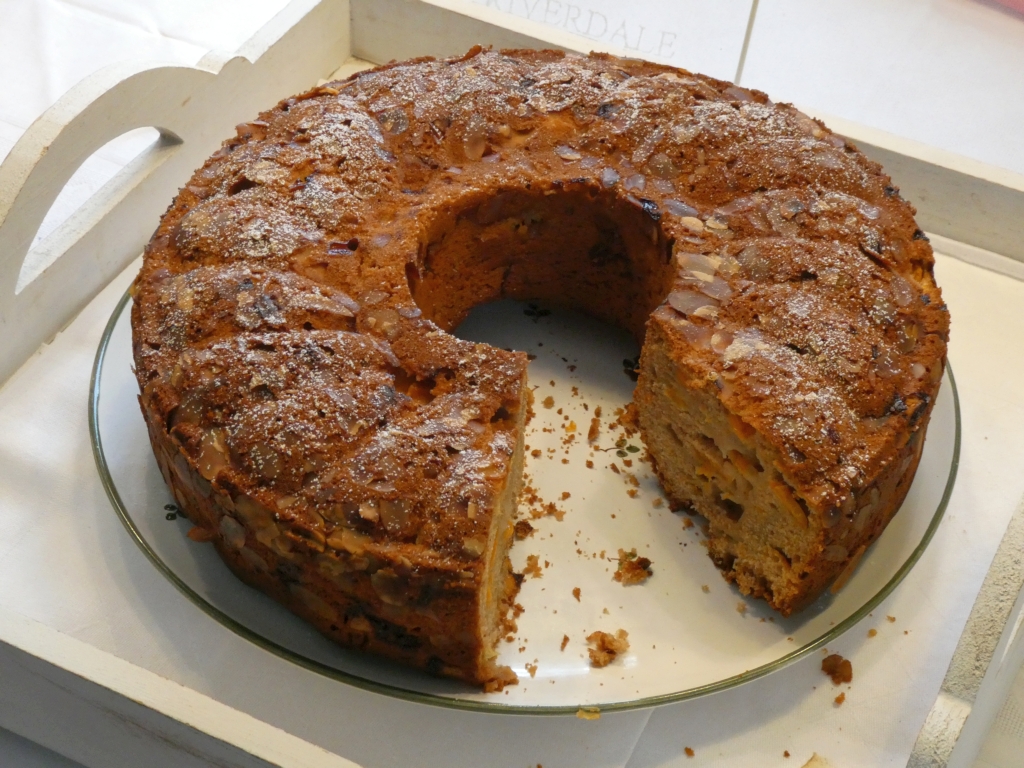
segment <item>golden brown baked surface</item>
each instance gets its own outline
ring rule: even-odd
[[[236,573],[288,605],[330,636],[435,671],[481,683],[509,681],[512,674],[493,665],[495,639],[510,626],[503,617],[515,590],[506,555],[521,475],[526,355],[460,340],[449,333],[475,304],[507,296],[567,304],[622,324],[645,341],[637,399],[641,428],[668,494],[709,517],[711,554],[740,588],[787,613],[807,603],[854,561],[894,513],[912,476],[944,364],[949,319],[932,276],[933,254],[908,205],[879,167],[816,121],[759,93],[669,67],[599,55],[473,50],[460,59],[396,63],[289,98],[245,125],[188,181],[164,216],[148,248],[133,294],[134,353],[143,410],[164,476],[193,521],[215,533],[215,544]],[[797,526],[781,530],[770,518],[784,507]],[[758,563],[772,550],[783,558],[766,571]],[[675,418],[681,408],[693,408],[692,425]]]

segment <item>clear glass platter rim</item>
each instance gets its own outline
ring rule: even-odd
[[[939,504],[920,542],[888,582],[861,607],[814,640],[768,663],[742,673],[707,684],[676,692],[605,704],[553,705],[510,705],[458,698],[412,690],[362,677],[316,661],[266,638],[231,617],[199,595],[164,562],[146,540],[132,518],[118,491],[105,459],[99,425],[100,382],[105,356],[114,330],[131,298],[127,291],[118,302],[105,328],[97,349],[90,381],[88,412],[91,446],[98,473],[107,496],[131,538],[162,575],[196,606],[225,627],[265,650],[306,669],[361,689],[411,702],[452,709],[495,714],[564,716],[577,714],[580,709],[604,713],[647,709],[692,699],[740,686],[783,668],[831,642],[860,621],[894,590],[922,556],[943,518],[957,478],[961,446],[961,413],[957,387],[951,366],[947,361],[946,375],[953,399],[955,426],[954,442],[949,473]]]

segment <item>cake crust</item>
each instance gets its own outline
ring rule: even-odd
[[[670,67],[598,54],[583,56],[551,51],[487,51],[476,47],[461,58],[394,63],[289,98],[245,125],[184,186],[160,222],[134,286],[133,342],[140,401],[161,471],[186,515],[206,531],[232,570],[342,643],[492,688],[515,679],[494,661],[496,640],[514,626],[506,615],[518,588],[507,557],[522,474],[522,440],[528,397],[525,354],[462,341],[449,333],[476,304],[509,296],[572,306],[625,326],[644,342],[636,400],[640,427],[667,494],[709,518],[709,552],[728,578],[788,616],[844,577],[899,507],[916,467],[945,362],[949,318],[932,274],[933,256],[908,204],[879,166],[820,123],[755,91]]]

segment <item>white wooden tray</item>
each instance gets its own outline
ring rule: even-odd
[[[0,383],[65,326],[139,254],[157,218],[180,183],[241,122],[280,97],[303,89],[334,72],[417,55],[451,55],[480,42],[501,47],[541,46],[587,51],[593,44],[459,0],[296,0],[233,57],[211,54],[196,67],[119,66],[104,70],[75,88],[28,130],[0,167]],[[151,765],[350,765],[311,743],[328,722],[290,734],[192,687],[178,684],[4,607],[0,609],[0,724],[90,765],[133,765],[144,757]],[[993,250],[1022,260],[1024,185],[1020,177],[834,119],[830,123],[882,162],[919,210],[922,224],[948,252],[1009,273],[1021,270],[1020,262],[994,255]],[[971,618],[971,630],[956,653],[939,702],[911,760],[914,765],[969,765],[979,740],[955,736],[986,731],[985,717],[968,718],[975,700],[995,699],[1017,657],[1020,601],[1011,600],[1020,590],[1018,527],[1011,530]],[[29,246],[48,208],[77,166],[106,141],[138,126],[157,126],[163,139],[126,168],[63,225],[33,249]],[[561,755],[591,756],[593,764],[624,764],[647,720],[604,717],[599,735],[571,736]],[[555,726],[544,738],[576,733],[566,726]],[[461,742],[475,749],[485,743],[467,732]],[[538,739],[540,731],[519,730],[518,735]]]

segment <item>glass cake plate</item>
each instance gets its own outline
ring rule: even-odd
[[[580,314],[508,301],[478,307],[458,330],[459,337],[529,352],[535,414],[526,434],[528,479],[540,499],[520,512],[537,530],[512,548],[513,566],[521,572],[535,554],[540,575],[525,578],[517,601],[525,608],[513,641],[499,643],[499,660],[515,669],[521,682],[498,693],[487,693],[336,646],[269,598],[235,579],[211,546],[187,539],[188,521],[173,513],[172,498],[158,470],[137,401],[138,388],[132,372],[129,296],[116,307],[97,352],[90,397],[90,424],[97,467],[111,501],[127,530],[155,566],[200,609],[251,642],[306,668],[348,684],[413,701],[472,710],[528,714],[575,714],[583,707],[610,711],[649,707],[712,693],[764,676],[828,644],[863,618],[897,586],[922,555],[940,522],[954,485],[960,449],[960,416],[955,384],[949,368],[935,405],[920,466],[905,504],[838,595],[827,594],[799,615],[783,620],[761,601],[747,599],[724,581],[702,547],[701,519],[668,510],[638,439],[609,428],[617,410],[629,402],[634,384],[630,372],[639,350],[629,334]],[[625,628],[631,648],[603,669],[590,666],[586,636],[597,629],[612,633]],[[613,580],[619,548],[651,559],[653,575],[643,584],[625,586]],[[597,406],[602,412],[597,442],[588,444],[587,435]],[[529,507],[541,512],[551,502],[559,514],[532,518]]]

